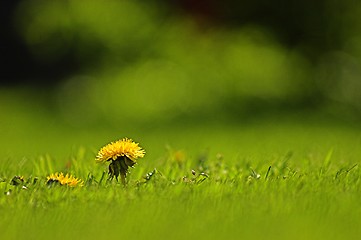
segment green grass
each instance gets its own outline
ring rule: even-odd
[[[222,124],[212,123],[195,126],[191,125],[135,130],[133,136],[125,131],[85,132],[48,127],[54,137],[47,141],[41,139],[29,147],[25,147],[16,151],[16,147],[31,138],[26,133],[20,143],[2,141],[9,151],[2,153],[0,164],[0,213],[0,239],[68,239],[103,239],[107,238],[134,239],[344,239],[360,237],[361,193],[359,160],[361,155],[361,129],[341,124],[322,122],[267,119],[245,124]],[[140,161],[128,176],[128,185],[124,188],[120,183],[99,181],[107,166],[95,164],[94,158],[97,150],[105,144],[117,138],[134,137],[147,152],[146,157]],[[68,172],[84,180],[86,186],[78,188],[46,185],[46,176],[57,171]],[[15,175],[24,176],[27,189],[9,184]],[[32,129],[32,138],[41,135]],[[34,185],[33,178],[38,176],[38,180]]]

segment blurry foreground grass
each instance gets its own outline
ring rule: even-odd
[[[1,213],[0,228],[0,239],[20,239],[30,237],[38,239],[62,239],[67,238],[92,239],[120,237],[126,239],[156,238],[161,239],[238,239],[242,238],[293,239],[337,239],[354,238],[360,235],[360,171],[359,167],[361,135],[360,129],[349,124],[304,115],[276,116],[251,121],[227,122],[210,121],[202,124],[177,123],[172,125],[154,126],[127,125],[77,129],[60,124],[56,119],[38,117],[44,115],[28,112],[24,105],[24,111],[3,125],[1,142],[2,148],[0,163],[0,209]],[[95,164],[95,154],[103,144],[127,135],[140,142],[148,153],[129,174],[127,188],[116,182],[108,182],[101,177],[108,167]],[[84,187],[47,186],[45,177],[57,171],[71,174],[84,181]],[[15,175],[24,177],[24,185],[11,186],[11,180]]]
[[[326,155],[312,154],[319,155],[311,159],[306,156],[279,155],[275,154],[272,161],[265,161],[258,157],[250,161],[242,160],[232,163],[220,156],[205,156],[193,159],[184,157],[178,151],[165,154],[163,160],[147,159],[147,164],[141,163],[131,172],[127,188],[123,188],[121,183],[101,181],[103,168],[90,168],[93,158],[74,158],[68,165],[67,171],[74,173],[85,180],[85,186],[74,188],[45,184],[45,177],[53,168],[51,158],[34,159],[31,163],[34,171],[22,171],[27,189],[9,184],[12,175],[2,163],[1,188],[0,207],[2,214],[0,225],[1,232],[0,236],[4,239],[19,239],[31,236],[40,239],[61,239],[68,238],[91,239],[121,237],[127,239],[139,239],[151,236],[160,239],[182,239],[186,238],[209,239],[230,238],[307,239],[340,239],[356,237],[361,233],[358,227],[360,223],[360,171],[356,163],[342,162],[331,149]],[[150,165],[159,165],[161,160],[162,164],[156,169],[151,169]],[[34,176],[39,176],[38,182],[34,183]]]

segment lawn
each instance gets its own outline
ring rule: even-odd
[[[19,120],[2,128],[3,137],[1,141],[4,150],[1,154],[0,165],[0,209],[1,213],[0,228],[0,239],[103,239],[108,238],[131,239],[344,239],[360,237],[361,211],[360,202],[361,194],[359,161],[361,154],[361,129],[352,124],[329,119],[294,115],[286,117],[276,116],[245,121],[216,121],[199,124],[179,123],[171,125],[148,127],[125,127],[85,130],[65,127],[54,122],[50,123],[26,114],[27,121]],[[147,153],[129,173],[125,188],[119,181],[106,181],[108,164],[95,164],[95,157],[98,150],[108,143],[124,137],[134,138]],[[55,172],[69,173],[84,181],[84,186],[70,187],[54,184],[46,184],[46,177]],[[22,176],[25,180],[15,187],[11,183],[14,176]]]
[[[358,239],[361,235],[361,194],[360,183],[361,133],[360,120],[361,64],[359,20],[361,5],[348,0],[341,5],[326,0],[312,5],[285,1],[277,3],[230,1],[221,4],[214,1],[120,1],[57,1],[21,0],[5,5],[3,42],[0,55],[7,60],[2,64],[0,94],[0,239],[180,239]],[[134,159],[116,156],[124,160],[108,167],[109,162],[96,163],[98,152],[110,142],[129,137],[145,150],[145,157],[138,153],[137,163],[123,179],[108,178],[108,170],[117,177]]]

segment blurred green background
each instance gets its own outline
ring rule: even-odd
[[[113,0],[101,1],[30,0],[2,3],[2,23],[0,106],[1,110],[0,140],[1,158],[32,156],[49,153],[57,157],[63,157],[71,154],[80,146],[91,148],[93,152],[109,141],[126,136],[142,141],[151,156],[157,156],[155,151],[164,151],[167,144],[180,148],[188,147],[200,151],[211,147],[218,151],[232,147],[232,153],[240,152],[234,141],[245,141],[247,137],[256,143],[261,138],[265,141],[272,141],[272,133],[280,134],[287,131],[289,125],[296,123],[298,133],[304,133],[303,126],[312,124],[304,137],[322,125],[321,135],[327,132],[327,124],[335,124],[358,130],[361,110],[361,34],[361,3],[349,0],[338,2],[328,0],[312,1],[239,1],[231,0],[223,1],[161,0],[143,1]],[[269,129],[269,137],[262,136]],[[257,126],[257,132],[250,131]],[[300,136],[295,133],[290,138]]]

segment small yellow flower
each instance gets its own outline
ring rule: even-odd
[[[126,138],[122,138],[124,139],[116,141],[108,144],[105,147],[101,148],[97,155],[96,160],[98,162],[104,162],[112,160],[116,160],[119,157],[125,156],[131,160],[131,161],[136,162],[136,159],[144,157],[145,153],[145,152],[142,148],[138,146],[139,144],[134,142],[133,140]]]
[[[100,163],[104,162],[111,161],[109,168],[109,179],[111,180],[115,176],[117,181],[120,174],[123,184],[125,184],[125,178],[129,168],[136,164],[136,160],[145,156],[145,150],[140,147],[138,143],[135,143],[132,139],[124,138],[114,142],[112,142],[101,148],[96,157],[96,162]]]
[[[80,179],[76,178],[71,175],[67,174],[64,176],[65,175],[61,172],[59,173],[52,174],[47,177],[47,183],[50,184],[54,182],[60,183],[62,185],[66,185],[72,187],[74,187],[78,185],[81,186],[83,186],[83,181]]]

